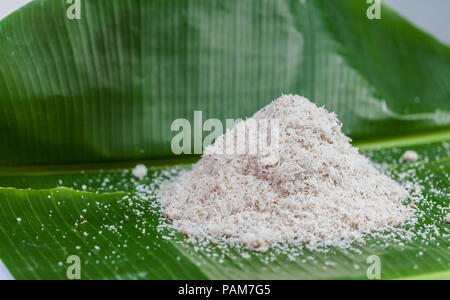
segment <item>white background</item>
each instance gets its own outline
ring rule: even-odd
[[[448,45],[450,45],[450,0],[382,0],[382,2],[389,5],[422,29],[432,34],[437,38]],[[1,0],[0,9],[0,20],[18,8],[33,0]],[[12,279],[11,276],[0,260],[0,279]]]
[[[382,3],[388,4],[390,6],[402,15],[411,21],[417,26],[430,33],[440,40],[450,46],[450,0],[382,0]]]
[[[1,0],[0,9],[0,19],[1,19],[9,14],[18,8],[29,2],[31,2],[31,0]]]

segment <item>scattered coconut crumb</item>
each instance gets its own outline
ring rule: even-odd
[[[134,177],[140,180],[144,179],[147,175],[148,174],[148,170],[145,165],[139,164],[132,170],[132,173]]]
[[[419,157],[417,152],[413,151],[407,151],[402,155],[401,159],[404,161],[409,162],[413,162],[417,161]]]
[[[167,207],[164,212],[166,216],[169,220],[175,220],[179,218],[180,214],[177,210],[171,207]]]
[[[172,221],[172,226],[189,237],[206,238],[215,241],[225,241],[232,245],[241,244],[263,253],[273,245],[280,243],[294,244],[305,243],[311,250],[321,246],[348,247],[353,241],[362,239],[366,233],[379,232],[402,225],[413,216],[414,210],[402,204],[408,197],[408,192],[399,184],[380,172],[350,144],[350,139],[343,134],[336,115],[300,96],[284,95],[258,112],[251,118],[238,124],[240,128],[257,119],[279,120],[279,160],[272,165],[267,165],[261,156],[252,154],[224,155],[213,150],[229,138],[237,145],[235,128],[218,138],[215,143],[206,149],[202,159],[189,170],[182,172],[172,180],[164,182],[158,192],[157,197],[167,218]],[[250,136],[245,140],[255,140],[256,136]]]

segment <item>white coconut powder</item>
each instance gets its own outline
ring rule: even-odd
[[[145,165],[140,164],[136,166],[132,171],[133,176],[139,180],[140,180],[144,179],[147,175],[148,174],[148,170]]]
[[[401,156],[402,161],[409,162],[414,162],[418,160],[419,158],[418,153],[414,151],[407,151]]]
[[[280,127],[279,146],[279,161],[272,165],[263,164],[263,158],[256,155],[221,155],[210,149],[206,149],[202,159],[189,170],[182,173],[172,180],[163,183],[158,193],[158,198],[167,217],[173,222],[172,226],[189,236],[239,243],[262,252],[272,245],[280,243],[295,244],[305,243],[310,249],[320,246],[338,246],[343,247],[371,232],[378,232],[400,226],[413,215],[413,209],[401,203],[408,198],[407,190],[379,171],[350,144],[350,139],[342,133],[340,123],[335,114],[317,106],[305,98],[292,95],[284,95],[254,115],[253,119],[279,120]],[[216,144],[237,133],[231,130],[217,140]],[[251,122],[251,118],[243,122]]]

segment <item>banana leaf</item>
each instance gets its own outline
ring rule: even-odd
[[[381,20],[368,20],[366,1],[348,0],[248,0],[242,1],[170,0],[81,0],[80,19],[70,19],[66,12],[72,8],[66,1],[36,0],[0,21],[0,253],[0,257],[15,279],[67,279],[68,256],[80,256],[82,279],[365,279],[369,256],[378,254],[382,263],[381,279],[417,278],[450,278],[450,226],[443,221],[449,207],[450,75],[450,49],[414,26],[387,7],[382,5]],[[355,243],[351,249],[329,248],[325,253],[291,248],[292,256],[276,248],[261,255],[239,247],[222,248],[206,242],[192,243],[178,233],[159,227],[167,222],[161,217],[153,192],[167,172],[177,172],[195,161],[197,157],[177,157],[171,152],[172,122],[180,117],[193,121],[194,111],[202,111],[204,119],[235,119],[247,117],[283,93],[301,94],[337,113],[355,144],[385,172],[405,185],[421,184],[423,201],[419,206],[421,217],[413,231],[417,234],[410,240],[392,242],[369,236],[365,244]],[[135,181],[128,170],[139,161],[151,167],[151,174],[143,181]],[[415,149],[421,156],[415,164],[400,163],[399,158],[406,149]]]

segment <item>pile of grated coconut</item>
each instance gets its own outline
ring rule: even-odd
[[[362,239],[365,234],[375,231],[382,231],[400,226],[413,215],[413,209],[402,204],[408,197],[407,191],[397,183],[379,171],[350,144],[350,139],[341,132],[341,124],[334,113],[330,113],[323,107],[319,108],[304,97],[292,95],[284,95],[232,129],[206,149],[202,159],[189,170],[183,172],[175,178],[162,184],[158,196],[166,217],[173,222],[172,226],[191,237],[205,237],[212,240],[243,244],[257,251],[264,252],[272,245],[279,243],[298,244],[304,243],[310,248],[329,246],[347,247],[353,241]],[[224,155],[213,150],[228,137],[236,135],[236,127],[243,126],[257,119],[279,120],[279,160],[271,166],[263,162],[262,156],[252,154]]]

